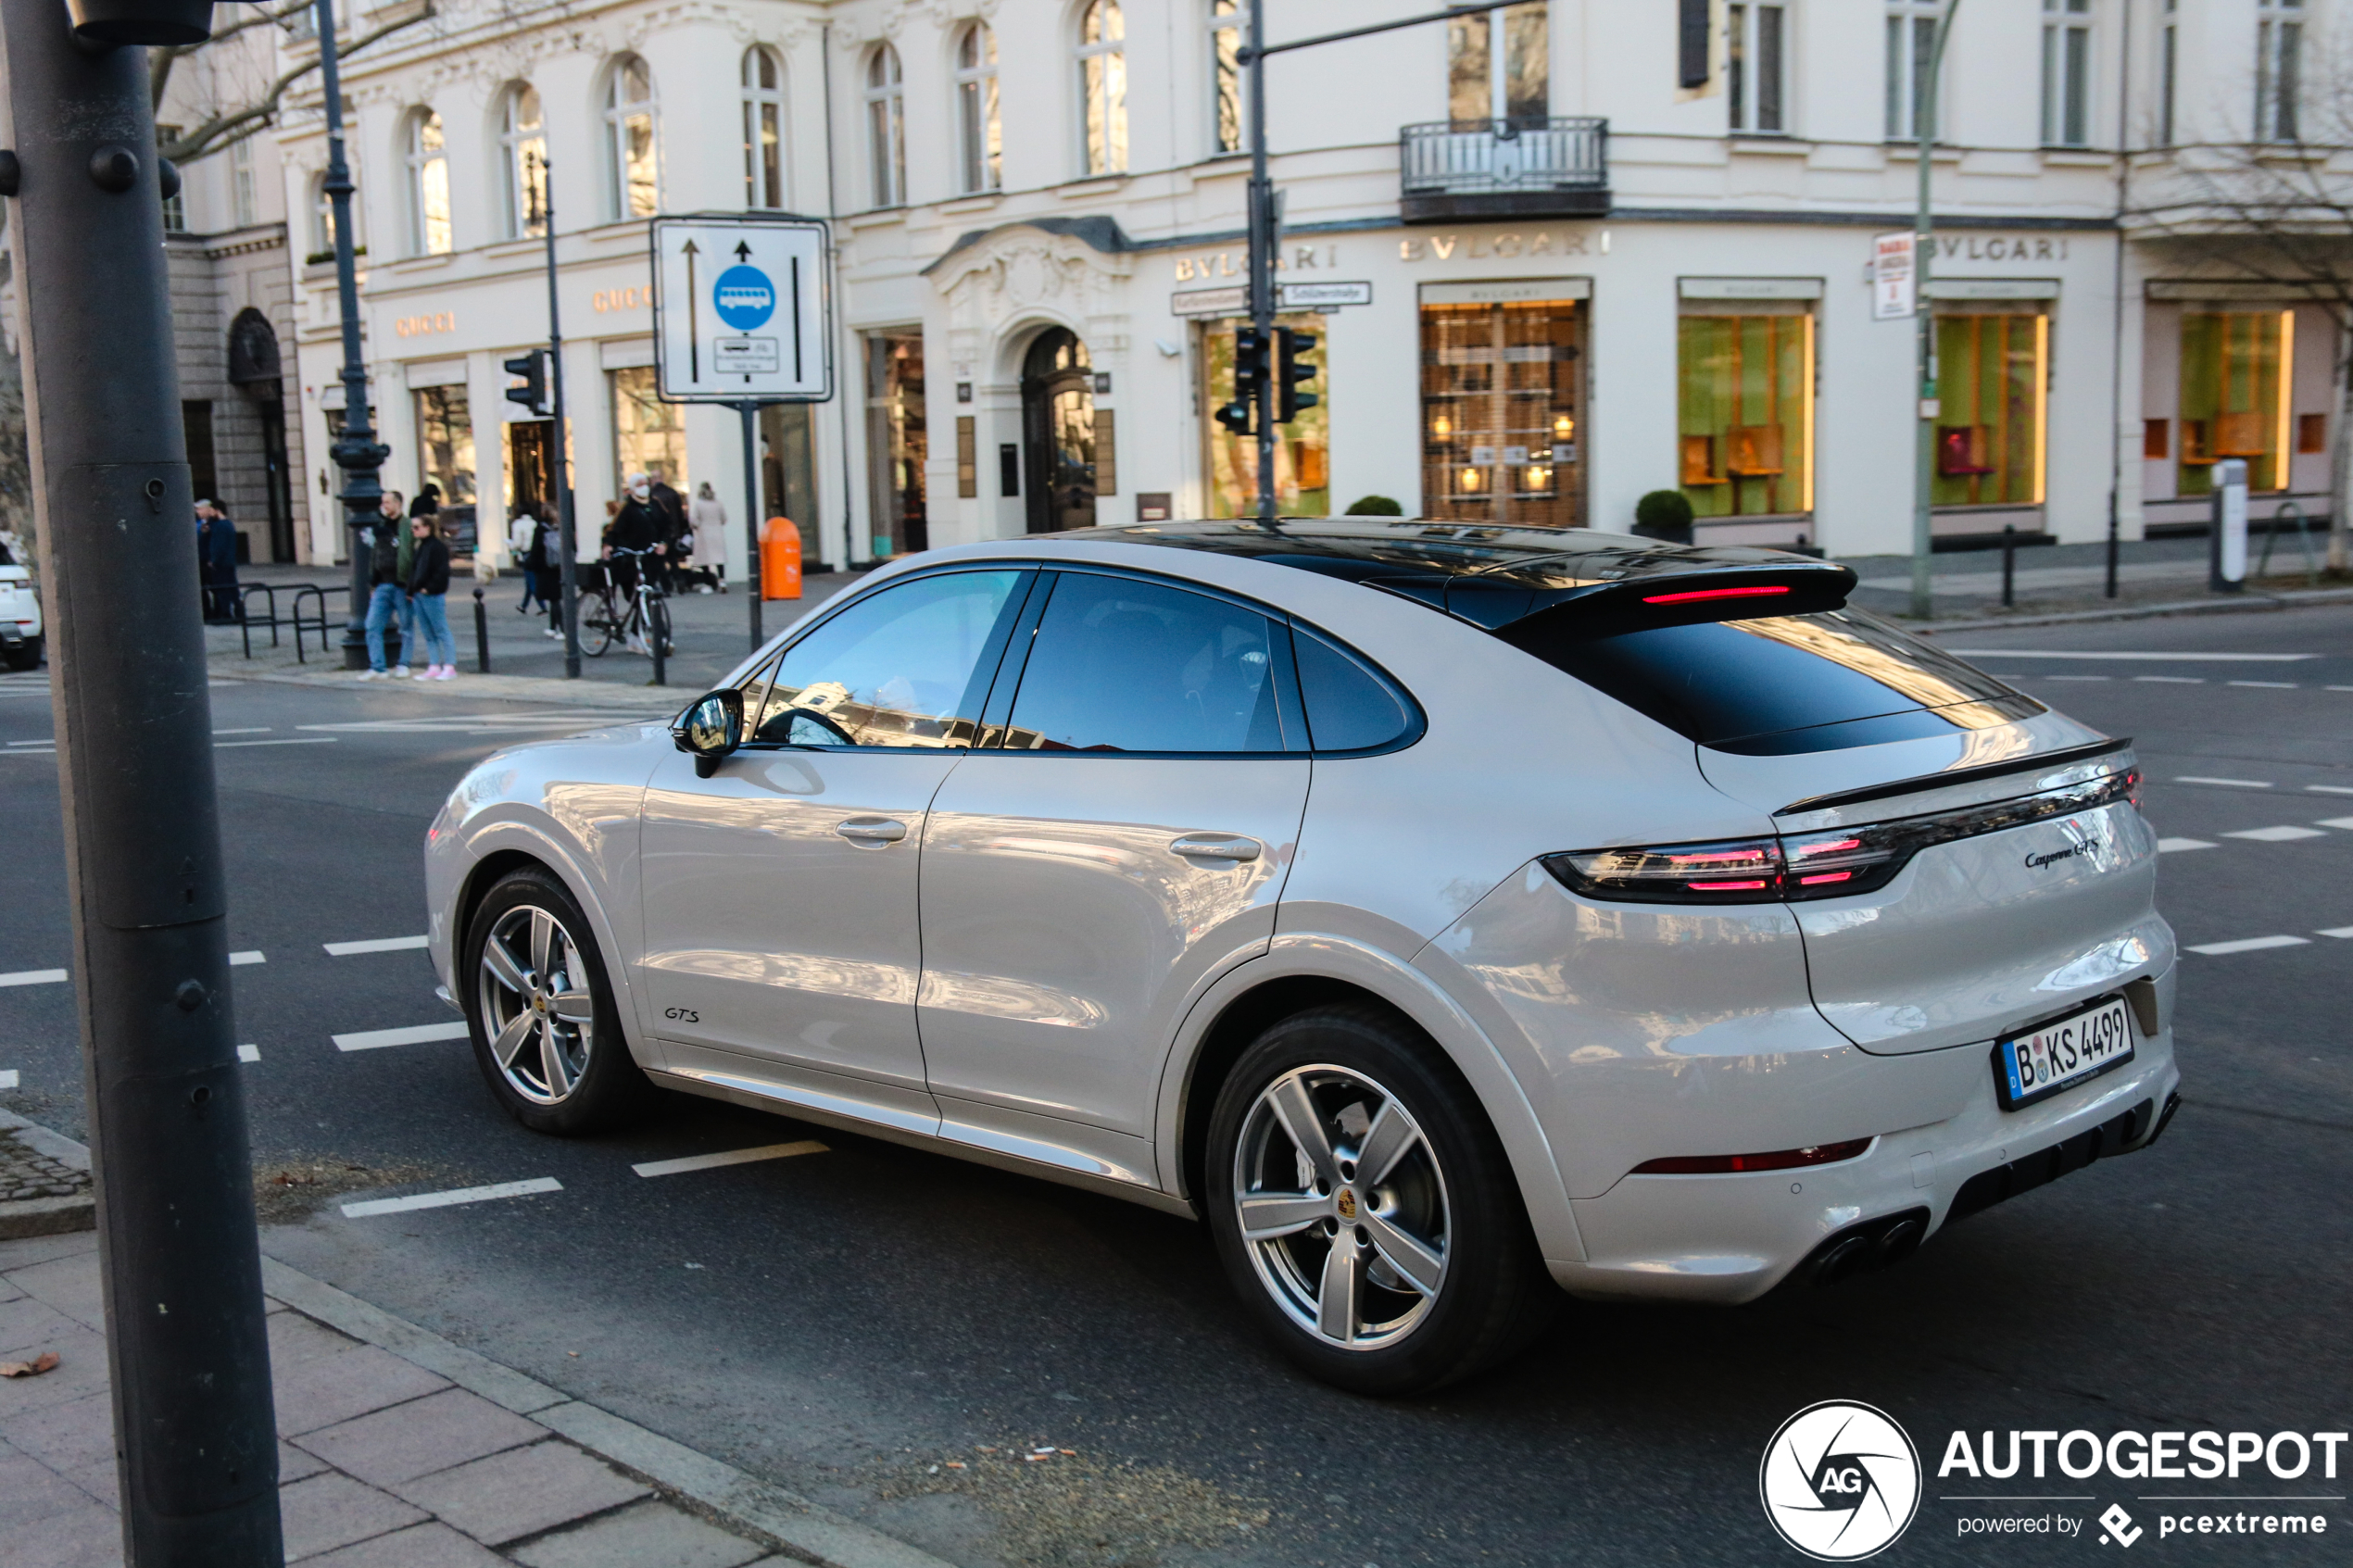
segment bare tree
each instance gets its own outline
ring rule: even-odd
[[[251,81],[205,108],[201,122],[163,138],[159,156],[183,165],[231,146],[275,123],[286,94],[319,67],[316,55],[265,80]],[[149,61],[151,103],[160,112],[178,62],[200,51],[221,51],[249,31],[265,26],[286,27],[315,8],[314,0],[281,0],[277,3],[245,9],[220,27],[205,44],[151,49]],[[414,0],[374,14],[375,26],[348,39],[338,39],[338,55],[346,57],[387,37],[432,19],[436,14],[434,0]],[[275,66],[274,53],[263,56]]]
[[[2348,511],[2353,511],[2353,51],[2341,45],[2333,51],[2309,50],[2299,79],[2265,104],[2267,120],[2247,142],[2203,142],[2175,148],[2171,172],[2147,182],[2154,199],[2122,213],[2127,230],[2163,237],[2196,262],[2205,275],[2279,285],[2283,293],[2325,309],[2335,324],[2328,567],[2334,575],[2348,571]]]

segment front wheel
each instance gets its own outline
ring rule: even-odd
[[[584,912],[566,888],[549,872],[535,867],[510,872],[489,890],[472,917],[459,970],[477,1063],[494,1095],[514,1118],[534,1130],[567,1136],[603,1131],[638,1118],[653,1100],[651,1085],[631,1058],[620,1024],[609,978]]]
[[[1466,1085],[1416,1032],[1378,1009],[1347,1006],[1309,1010],[1276,1023],[1242,1056],[1222,1088],[1210,1128],[1206,1185],[1210,1223],[1227,1273],[1280,1349],[1315,1377],[1358,1393],[1396,1396],[1424,1391],[1474,1373],[1516,1352],[1546,1322],[1560,1299],[1542,1267],[1503,1148]]]

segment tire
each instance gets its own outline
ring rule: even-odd
[[[7,650],[6,657],[6,667],[12,671],[30,671],[40,667],[43,651],[43,638],[37,637],[24,638],[18,646]]]
[[[1347,1004],[1301,1012],[1273,1025],[1241,1056],[1221,1088],[1209,1132],[1205,1186],[1212,1235],[1230,1279],[1280,1350],[1311,1375],[1353,1392],[1388,1397],[1418,1393],[1472,1374],[1517,1352],[1547,1324],[1562,1299],[1544,1269],[1502,1146],[1466,1085],[1420,1034],[1378,1007]],[[1312,1120],[1323,1145],[1311,1150],[1291,1126]],[[1357,1160],[1368,1153],[1386,1168],[1369,1182]],[[1245,1235],[1240,1201],[1252,1201],[1254,1235]]]
[[[603,616],[584,618],[582,644],[584,652],[589,657],[601,657],[617,639],[617,628],[612,616]],[[584,633],[592,630],[598,633],[594,646],[589,646],[590,639]]]
[[[536,1132],[570,1136],[606,1131],[636,1120],[652,1108],[656,1092],[628,1053],[609,976],[584,912],[566,888],[544,868],[517,869],[497,882],[476,908],[466,934],[459,976],[477,1064],[495,1097],[516,1120]]]

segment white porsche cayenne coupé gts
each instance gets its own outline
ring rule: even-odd
[[[2175,946],[2153,906],[2156,852],[2128,743],[2106,738],[1843,602],[1855,577],[1840,566],[1765,550],[1670,546],[1623,535],[1356,519],[1113,527],[936,551],[896,563],[804,618],[678,719],[504,749],[460,783],[428,834],[432,953],[494,1094],[528,1127],[560,1135],[610,1127],[673,1088],[951,1153],[1207,1220],[1235,1285],[1278,1343],[1314,1374],[1365,1392],[1420,1390],[1496,1362],[1540,1331],[1559,1291],[1741,1303],[1793,1276],[1821,1281],[1900,1259],[1944,1224],[2102,1157],[2147,1147],[2179,1101],[2170,1029]]]

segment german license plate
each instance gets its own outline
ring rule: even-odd
[[[1997,1043],[1993,1059],[1998,1098],[2006,1111],[2020,1109],[2131,1060],[2134,1050],[2129,1011],[2121,997],[2106,998],[2081,1012],[2050,1022]]]

